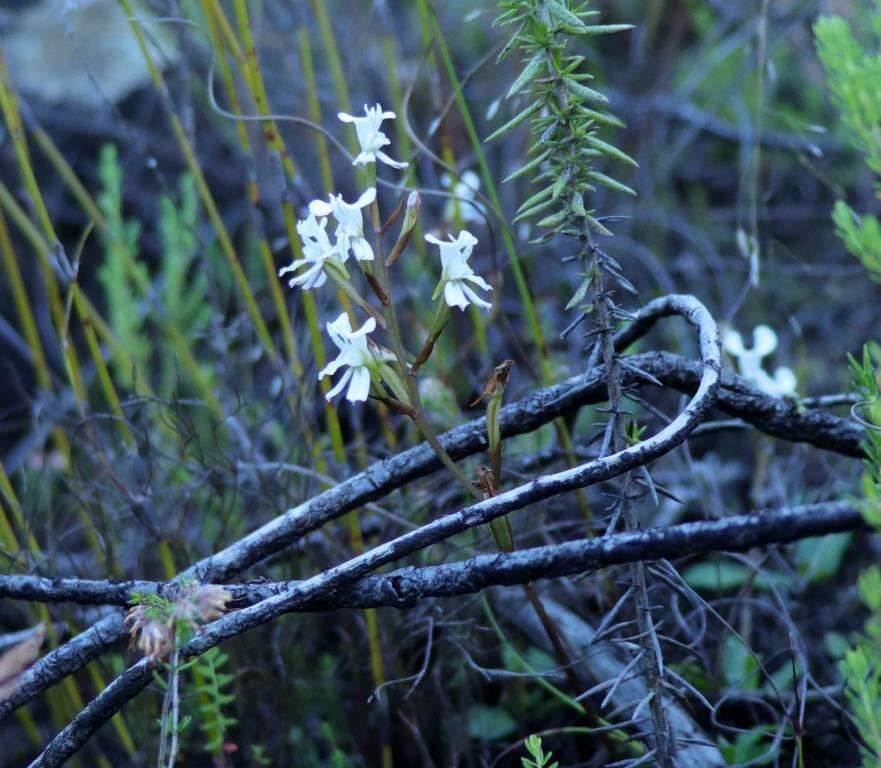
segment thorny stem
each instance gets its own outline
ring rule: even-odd
[[[629,574],[634,596],[638,638],[642,659],[640,663],[647,687],[652,695],[650,706],[653,726],[657,764],[663,768],[672,768],[675,745],[671,742],[669,725],[661,685],[662,675],[659,644],[656,634],[647,592],[644,563],[640,561],[629,565]],[[621,413],[622,390],[620,372],[613,335],[612,300],[605,290],[597,249],[587,234],[589,252],[591,260],[591,271],[594,276],[594,309],[598,339],[603,359],[609,402],[610,429],[612,453],[625,448],[625,437]],[[631,473],[627,472],[623,476],[618,508],[613,514],[613,521],[619,513],[628,531],[636,531],[638,524],[632,512],[630,495]]]

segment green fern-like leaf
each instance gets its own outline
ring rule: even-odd
[[[229,656],[218,648],[214,647],[200,657],[196,666],[196,678],[201,681],[197,686],[197,691],[200,696],[200,703],[199,707],[201,718],[200,728],[205,735],[204,750],[218,755],[226,742],[228,730],[237,724],[237,719],[228,713],[228,707],[235,702],[236,697],[232,687],[235,678],[222,670],[229,660]]]
[[[146,266],[137,262],[140,226],[137,222],[124,220],[122,208],[122,171],[119,165],[115,145],[109,144],[102,147],[99,160],[99,172],[101,191],[97,198],[98,206],[106,220],[107,228],[102,238],[104,260],[97,274],[105,293],[109,324],[121,347],[126,350],[136,369],[145,370],[149,362],[151,347],[145,334],[144,299],[137,286],[146,283],[147,275]],[[130,386],[135,372],[117,359],[115,363],[117,378],[126,386]]]

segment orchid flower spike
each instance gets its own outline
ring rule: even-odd
[[[370,188],[362,194],[356,202],[348,203],[344,201],[342,195],[330,195],[329,202],[321,200],[312,201],[309,206],[310,214],[320,217],[325,217],[332,214],[337,222],[335,234],[337,251],[347,258],[350,248],[358,261],[371,261],[375,258],[372,247],[364,235],[364,223],[362,209],[374,202],[376,198],[376,188]]]
[[[452,197],[448,198],[445,204],[443,215],[443,220],[449,222],[454,220],[458,204],[459,216],[463,222],[478,223],[484,223],[483,208],[473,202],[480,187],[480,177],[472,170],[466,170],[459,177],[458,181],[454,184],[451,176],[445,173],[440,182],[451,191]]]
[[[468,283],[472,283],[483,290],[492,290],[491,286],[473,272],[472,268],[466,263],[478,241],[470,232],[462,230],[456,239],[450,235],[450,241],[443,241],[430,234],[424,238],[439,247],[442,266],[442,276],[431,298],[436,299],[442,291],[447,305],[451,307],[459,307],[462,311],[471,303],[482,309],[490,309],[492,305],[480,298]]]
[[[295,260],[289,265],[281,269],[278,274],[282,276],[290,272],[295,272],[303,266],[309,265],[305,271],[289,280],[289,288],[299,285],[306,291],[322,286],[328,280],[324,270],[325,264],[329,259],[337,257],[344,262],[348,257],[348,251],[338,252],[336,248],[332,245],[326,232],[327,219],[318,220],[311,212],[306,219],[298,221],[296,227],[303,244],[303,258]]]
[[[348,315],[343,311],[335,321],[326,324],[327,330],[333,342],[340,351],[337,357],[318,373],[319,380],[332,375],[339,369],[345,366],[346,370],[332,389],[328,391],[325,397],[329,402],[348,385],[346,397],[350,402],[367,401],[371,383],[371,371],[375,369],[378,363],[378,359],[368,346],[367,335],[376,328],[375,318],[370,318],[357,330],[353,331]]]
[[[397,169],[407,168],[408,163],[395,161],[382,151],[382,147],[386,146],[391,143],[387,136],[380,130],[383,120],[396,118],[395,112],[384,111],[379,103],[373,107],[364,106],[365,116],[358,117],[342,112],[338,113],[338,117],[342,122],[354,124],[361,151],[357,157],[353,160],[353,164],[365,165],[376,161],[377,158],[387,165]]]
[[[741,375],[767,394],[776,397],[792,395],[796,392],[797,380],[792,370],[786,367],[778,367],[772,377],[763,369],[762,360],[775,351],[778,345],[778,336],[768,325],[759,325],[753,329],[753,348],[747,348],[740,333],[732,329],[725,330],[722,336],[722,343],[725,350],[736,359]]]

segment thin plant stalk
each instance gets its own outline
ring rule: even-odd
[[[315,79],[314,62],[308,33],[305,28],[299,32],[298,39],[300,57],[307,93],[311,119],[319,125],[322,117]],[[385,684],[385,672],[376,609],[368,609],[363,612],[366,628],[373,681],[377,689]],[[327,194],[333,191],[333,181],[327,143],[323,134],[315,132],[315,142],[323,188]],[[364,553],[364,542],[359,510],[354,510],[345,516],[353,551],[356,555]],[[383,766],[391,766],[393,762],[390,744],[383,728],[381,750]],[[388,426],[388,410],[381,404],[380,416],[386,429],[385,434],[394,434]],[[365,450],[359,450],[359,463],[363,468],[368,463]],[[356,429],[356,440],[359,446],[364,446],[366,442],[359,429]],[[383,701],[383,718],[388,721],[387,702]],[[337,461],[343,460],[345,456],[334,455]]]

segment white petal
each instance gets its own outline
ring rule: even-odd
[[[758,325],[753,332],[753,352],[759,356],[764,357],[770,354],[777,348],[778,342],[777,334],[768,325]]]
[[[435,235],[431,234],[425,234],[425,240],[433,244],[440,246],[446,243],[438,238]]]
[[[482,309],[490,309],[492,305],[481,298],[466,284],[462,283],[462,289],[463,291],[473,304]]]
[[[727,329],[722,333],[722,344],[726,352],[737,358],[745,353],[745,349],[741,334],[735,330]]]
[[[329,362],[318,374],[318,379],[320,380],[327,376],[332,376],[344,363],[341,356]]]
[[[375,153],[377,157],[387,165],[396,169],[406,169],[410,163],[406,162],[395,161],[383,152],[378,149]]]
[[[319,264],[307,272],[308,277],[303,284],[303,289],[308,291],[322,286],[327,282],[327,277],[321,265]]]
[[[346,397],[351,402],[362,402],[368,399],[371,381],[369,370],[364,366],[354,369],[350,385],[349,386]]]
[[[353,165],[358,165],[356,164],[364,165],[375,162],[375,153],[371,151],[363,151],[357,156],[356,156],[352,162]]]
[[[343,312],[332,322],[327,323],[326,328],[328,333],[337,347],[342,348],[347,344],[352,332],[351,324],[347,313]]]
[[[351,123],[355,122],[358,118],[343,112],[338,112],[337,116],[339,120],[345,123]]]
[[[353,338],[366,335],[374,331],[376,327],[376,319],[370,316],[358,330],[352,332],[350,335]]]
[[[448,281],[444,287],[444,296],[447,303],[450,307],[456,306],[463,310],[467,307],[468,301],[462,289],[461,284],[457,281]]]
[[[376,200],[376,187],[371,187],[362,194],[355,203],[351,204],[354,208],[360,209],[371,204]]]
[[[374,260],[374,253],[368,241],[362,237],[351,238],[351,245],[355,258],[359,261],[370,261]]]
[[[329,202],[322,200],[315,200],[309,203],[309,210],[314,216],[321,217],[329,216],[332,212],[332,208]]]
[[[492,287],[482,278],[475,274],[473,274],[464,278],[464,279],[469,281],[476,285],[484,290],[492,290]]]
[[[471,233],[467,230],[462,230],[456,239],[450,238],[460,247],[469,246],[473,246],[478,243],[478,239]]]
[[[793,371],[787,367],[780,367],[776,369],[774,376],[774,381],[780,394],[791,394],[795,392],[797,385],[797,379]]]
[[[340,393],[351,378],[353,374],[353,369],[349,368],[345,372],[336,385],[327,392],[325,396],[326,400],[330,401]]]
[[[279,270],[278,275],[280,277],[290,272],[296,271],[302,266],[307,263],[309,263],[309,259],[297,259],[287,266],[284,267]]]

